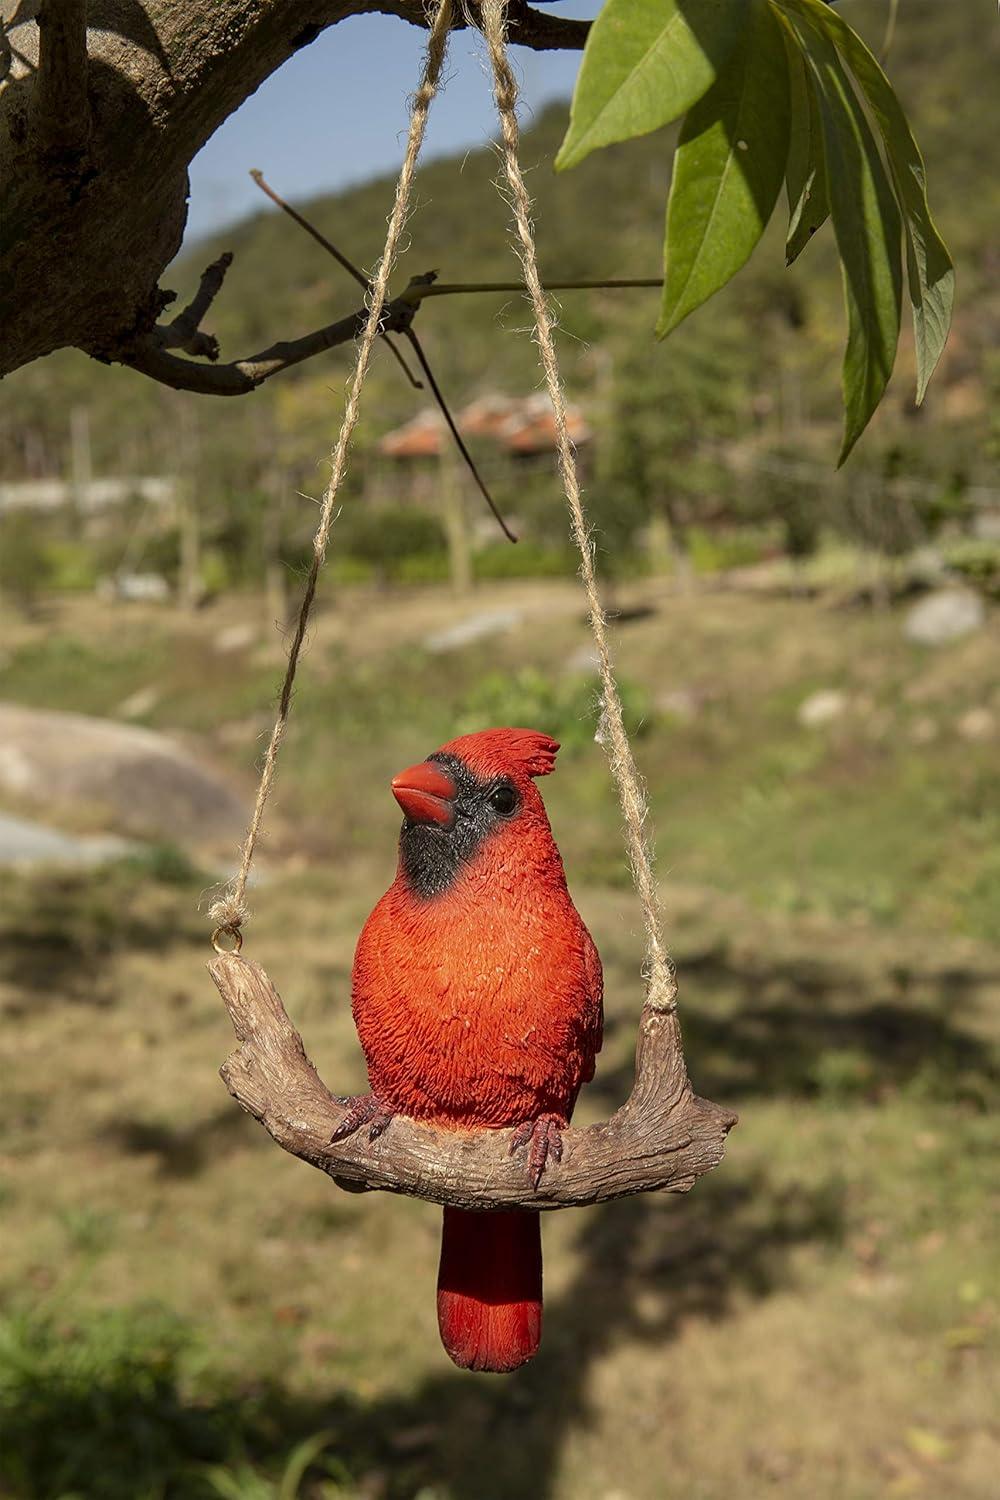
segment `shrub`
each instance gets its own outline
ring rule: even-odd
[[[600,720],[599,692],[595,678],[580,676],[553,678],[527,666],[515,673],[493,672],[482,678],[468,695],[458,714],[458,733],[466,733],[492,726],[511,725],[529,727],[552,735],[566,748],[577,747],[594,739]],[[620,679],[619,687],[627,730],[632,737],[643,734],[652,724],[651,704],[644,690],[626,679]]]
[[[953,544],[944,554],[945,563],[950,570],[959,574],[970,584],[991,598],[1000,598],[1000,542],[984,538],[966,538]]]

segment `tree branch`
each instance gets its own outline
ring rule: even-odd
[[[38,0],[18,6],[5,25],[3,58],[18,58],[18,77],[6,76],[0,89],[0,179],[5,185],[4,223],[8,244],[0,290],[0,377],[60,347],[73,346],[106,360],[120,360],[150,332],[158,317],[157,282],[180,247],[187,210],[188,164],[227,117],[291,56],[331,26],[352,15],[380,11],[426,26],[425,0],[216,0],[117,0],[101,7],[91,0],[91,30],[86,33],[87,0]],[[520,0],[511,0],[511,41],[534,48],[583,48],[588,25],[536,11]],[[176,367],[168,373],[168,385],[233,394],[255,388],[239,371],[213,383]],[[159,364],[147,350],[139,359]]]
[[[202,273],[198,291],[190,303],[161,332],[162,348],[180,348],[189,354],[217,360],[219,352],[218,340],[213,335],[201,332],[200,325],[209,308],[222,287],[225,276],[233,260],[232,252],[225,252]]]
[[[547,14],[534,9],[523,0],[510,0],[508,11],[508,36],[512,44],[527,46],[533,50],[583,50],[592,22]],[[377,0],[371,7],[382,13],[395,15],[419,26],[427,26],[426,12],[421,0]],[[480,6],[473,0],[468,0],[468,4],[456,10],[455,30],[465,29],[470,26],[480,29]],[[544,4],[554,0],[543,0]]]
[[[634,1087],[630,1098],[606,1123],[563,1132],[563,1161],[549,1164],[537,1190],[530,1188],[524,1158],[509,1155],[511,1130],[452,1131],[397,1116],[383,1136],[370,1143],[364,1130],[334,1145],[329,1140],[346,1112],[321,1081],[270,980],[260,966],[235,954],[224,954],[207,966],[232,1019],[240,1046],[225,1063],[220,1073],[239,1105],[261,1122],[282,1148],[315,1166],[349,1190],[381,1189],[466,1209],[536,1209],[581,1206],[653,1190],[685,1192],[722,1159],[726,1135],[736,1122],[736,1115],[694,1095],[686,1074],[677,1015],[644,1008],[640,1018]]]
[[[251,169],[250,176],[260,190],[298,225],[302,228],[360,284],[367,294],[370,288],[369,278],[308,220],[283,199],[267,182],[259,169]],[[413,388],[422,389],[422,383],[414,376],[398,348],[385,333],[382,338]]]
[[[119,362],[171,388],[202,394],[233,396],[249,394],[267,379],[332,348],[353,341],[367,318],[367,308],[360,309],[318,330],[291,341],[281,341],[248,358],[221,365],[200,365],[168,353],[169,348],[179,346],[172,333],[174,325],[157,325],[153,331],[119,350],[92,352],[106,362]],[[407,334],[418,307],[428,297],[472,292],[485,293],[524,291],[522,282],[434,285],[435,272],[413,277],[402,293],[385,306],[382,333]],[[652,287],[662,285],[661,279],[586,281],[545,283],[545,290],[600,288]]]
[[[261,352],[232,363],[201,365],[168,352],[169,327],[158,327],[150,334],[110,357],[174,389],[219,396],[238,396],[250,393],[271,377],[331,348],[353,341],[364,327],[368,314],[367,308],[362,307],[337,321],[294,340],[278,342]],[[386,306],[383,321],[383,331],[403,332],[412,319],[414,307],[398,300]]]

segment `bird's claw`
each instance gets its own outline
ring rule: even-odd
[[[333,1144],[345,1139],[356,1132],[365,1125],[369,1125],[368,1134],[369,1141],[373,1141],[383,1134],[391,1122],[393,1115],[373,1093],[360,1096],[335,1096],[338,1103],[344,1106],[348,1111],[331,1136],[329,1143]]]
[[[510,1143],[509,1155],[528,1146],[528,1173],[533,1189],[537,1190],[550,1156],[556,1163],[561,1162],[563,1153],[562,1130],[569,1124],[564,1117],[551,1113],[545,1113],[518,1126],[515,1130]]]

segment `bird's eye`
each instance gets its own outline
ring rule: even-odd
[[[514,811],[517,805],[517,795],[513,787],[508,784],[500,784],[490,795],[490,804],[500,815],[509,815]]]

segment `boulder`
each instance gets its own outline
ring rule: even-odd
[[[811,694],[800,704],[797,714],[798,722],[805,727],[812,728],[821,727],[841,717],[846,710],[848,701],[845,693],[836,689],[817,690]]]
[[[969,742],[988,742],[996,736],[997,724],[993,714],[986,706],[972,707],[959,717],[956,727],[960,736]]]
[[[249,808],[220,777],[167,735],[143,728],[77,714],[39,710],[0,702],[0,792],[22,804],[36,805],[57,822],[61,813],[74,821],[132,836],[198,844],[239,838]]]
[[[985,619],[985,609],[982,598],[971,589],[954,587],[932,591],[908,611],[904,624],[904,633],[907,639],[915,643],[928,646],[938,646],[963,637],[982,627]]]

